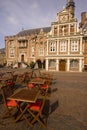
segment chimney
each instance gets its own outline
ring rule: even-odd
[[[86,20],[86,12],[82,12],[81,15],[81,23],[83,26]]]
[[[85,23],[87,20],[86,16],[86,12],[82,12],[81,15],[81,22],[79,24],[79,28],[83,28],[82,27]]]

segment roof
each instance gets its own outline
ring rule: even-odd
[[[41,29],[43,29],[43,32],[47,33],[50,32],[51,28],[52,27],[44,27],[42,28],[38,28],[26,30],[23,30],[18,33],[17,36],[22,36],[27,35],[36,34],[40,33]]]

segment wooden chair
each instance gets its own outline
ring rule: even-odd
[[[26,72],[25,74],[24,81],[27,85],[28,84],[30,80],[31,79],[33,74],[31,73],[33,72]]]
[[[4,104],[6,109],[6,111],[3,116],[3,118],[9,117],[13,117],[13,115],[17,112],[18,108],[18,103],[14,100],[8,100],[8,97],[12,95],[13,94],[13,90],[10,85],[3,84],[1,88],[1,92],[3,97]]]
[[[44,94],[48,92],[49,85],[45,84],[46,85],[42,85],[40,86],[43,91],[42,90],[43,94]]]
[[[26,110],[29,114],[30,116],[31,114],[32,118],[31,120],[27,118],[26,119],[28,123],[28,120],[30,124],[31,122],[31,126],[32,124],[33,126],[36,121],[41,124],[45,129],[46,127],[46,123],[44,122],[42,116],[43,118],[43,111],[42,113],[43,109],[43,108],[45,104],[46,99],[46,95],[42,97],[41,95],[42,98],[38,99],[37,100],[35,103],[31,103],[29,104],[27,109]]]
[[[51,74],[47,74],[47,73],[40,72],[40,73],[39,77],[46,80],[46,84],[49,85],[51,84],[52,80],[53,79]]]
[[[11,80],[8,80],[6,83],[7,86],[11,86],[12,89],[15,90],[15,86],[16,80],[18,76],[19,75],[13,75]]]
[[[41,73],[39,69],[33,69],[32,72],[32,76],[33,78],[40,77],[41,77]]]
[[[35,81],[31,82],[28,84],[28,88],[31,88],[38,87],[38,88],[41,92],[42,95],[46,95],[44,94],[48,92],[49,85],[48,84],[44,82],[45,83],[38,83],[39,80],[44,80],[40,77],[36,77],[35,80],[37,80],[37,82]]]

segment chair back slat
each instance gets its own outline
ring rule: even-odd
[[[1,89],[2,94],[5,105],[6,105],[7,99],[9,97],[13,94],[13,88],[12,90],[11,86],[7,85],[8,86],[2,86]]]
[[[24,82],[27,83],[31,80],[29,79],[32,79],[32,72],[26,72],[25,75]]]
[[[13,75],[13,77],[12,81],[15,82],[16,82],[17,76],[19,75]]]

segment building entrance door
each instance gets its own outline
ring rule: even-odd
[[[60,60],[59,63],[59,71],[65,71],[66,69],[66,61],[64,60]]]
[[[18,68],[21,68],[21,63],[18,63]]]
[[[24,62],[24,55],[21,55],[21,62]]]

